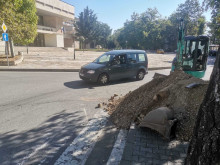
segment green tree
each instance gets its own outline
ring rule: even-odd
[[[121,30],[117,40],[118,40],[119,44],[124,48],[145,49],[155,49],[164,48],[166,45],[167,41],[168,33],[166,33],[168,26],[171,26],[171,22],[166,19],[162,19],[160,14],[155,7],[154,9],[149,8],[147,11],[139,15],[140,14],[135,13],[131,16],[131,20],[126,22]]]
[[[108,37],[108,49],[121,49],[121,46],[118,41],[118,38],[120,34],[122,29],[117,29],[117,31],[116,29],[112,35]]]
[[[122,29],[121,30],[117,40],[120,44],[122,48],[136,48],[136,49],[140,48],[140,43],[141,43],[143,39],[143,35],[142,31],[143,27],[140,21],[140,17],[134,18],[132,14],[131,18],[133,19],[131,21],[127,21],[124,25],[124,28]]]
[[[201,17],[203,10],[201,6],[200,5],[198,0],[186,0],[185,3],[179,5],[176,11],[176,19],[177,21],[181,19],[181,18],[184,19],[185,29],[185,34],[188,35],[196,35],[198,32],[198,22]],[[178,24],[177,22],[176,26]]]
[[[106,48],[107,46],[108,38],[111,34],[112,30],[111,29],[106,23],[98,22],[97,22],[95,26],[95,33],[94,37],[96,44],[101,45],[101,46]]]
[[[14,43],[24,45],[26,45],[33,42],[37,34],[37,24],[38,18],[36,14],[36,10],[35,1],[33,0],[1,0],[0,3],[0,21],[1,25],[4,21],[8,29],[7,32],[9,35],[10,39],[14,41]]]
[[[172,14],[171,14],[169,18],[162,18],[160,14],[156,8],[152,9],[151,8],[147,9],[144,13],[139,14],[135,13],[132,14],[131,19],[126,21],[123,28],[121,28],[117,37],[118,44],[123,48],[148,49],[154,50],[162,48],[168,51],[174,51],[177,46],[177,42],[178,28],[180,19],[184,18],[185,27],[185,31],[186,35],[200,35],[204,33],[205,27],[205,18],[206,17],[202,16],[203,10],[200,5],[198,0],[186,0],[185,3],[179,5],[176,11]]]
[[[75,25],[76,31],[76,35],[80,37],[80,36],[84,38],[85,42],[86,43],[93,42],[96,34],[96,30],[95,28],[97,24],[97,17],[93,10],[92,10],[87,7],[86,7],[83,12],[82,11],[79,15],[79,19],[76,23]]]
[[[107,41],[108,37],[111,33],[111,31],[110,27],[106,24],[98,21],[97,18],[97,17],[93,10],[92,10],[87,7],[84,10],[84,11],[79,14],[79,20],[77,21],[75,25],[76,29],[76,36],[83,38],[83,39],[86,44],[89,43],[94,43],[95,45],[100,44],[98,45],[102,45],[102,47],[106,47],[107,45]]]
[[[198,20],[198,26],[197,35],[201,35],[204,34],[206,21],[204,16],[201,16]]]
[[[212,13],[211,11],[212,16],[211,21],[209,24],[210,31],[211,35],[211,39],[212,43],[216,44],[220,44],[220,1],[218,0],[204,0],[204,2],[203,3],[206,8],[206,10],[211,9]]]

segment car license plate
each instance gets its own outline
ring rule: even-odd
[[[80,73],[80,76],[84,76],[84,74],[82,73]]]

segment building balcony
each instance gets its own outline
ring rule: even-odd
[[[63,33],[60,28],[58,29],[51,27],[44,26],[40,25],[37,25],[37,31],[38,33],[53,34],[63,34]]]

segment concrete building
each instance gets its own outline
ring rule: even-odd
[[[36,2],[37,14],[39,18],[38,21],[38,35],[35,40],[35,42],[30,46],[45,47],[74,47],[74,37],[73,35],[74,31],[73,22],[75,18],[74,12],[75,8],[71,5],[64,2],[60,0],[36,0]]]

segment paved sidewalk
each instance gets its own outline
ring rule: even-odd
[[[180,165],[184,164],[184,159],[185,159],[188,147],[188,142],[181,142],[176,140],[170,141],[165,140],[155,132],[152,131],[148,129],[136,128],[135,126],[131,126],[131,127],[128,134],[127,140],[122,159],[120,163],[122,165],[151,165],[149,164],[158,165],[170,165],[174,164],[176,165]]]
[[[74,54],[73,52],[69,52],[65,50],[59,49],[59,51],[55,52],[29,52],[29,54],[25,53],[23,62],[19,64],[16,66],[0,66],[0,70],[28,70],[35,71],[33,70],[40,71],[53,71],[51,70],[58,71],[78,71],[81,67],[82,66],[93,61],[105,52],[81,51],[76,51],[75,58],[74,60]],[[171,64],[173,59],[175,55],[173,54],[147,54],[149,63],[149,68],[150,70],[159,69],[166,69],[171,68]]]

